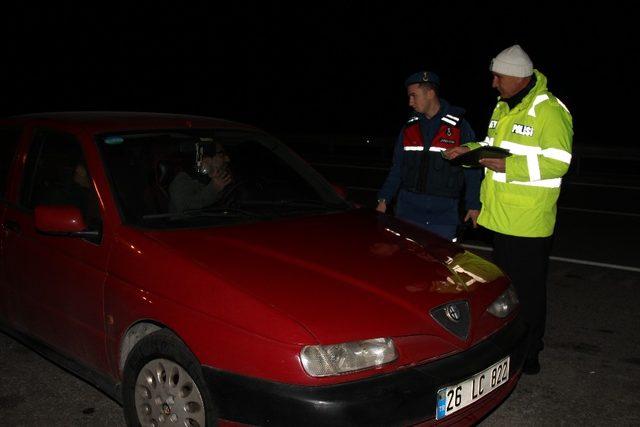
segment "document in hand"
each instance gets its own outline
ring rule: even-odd
[[[485,158],[504,158],[509,156],[512,154],[508,150],[498,147],[488,146],[484,146],[470,151],[455,158],[449,161],[454,165],[469,167],[480,167],[479,160]]]

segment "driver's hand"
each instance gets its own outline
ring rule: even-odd
[[[215,190],[219,192],[231,182],[232,178],[228,171],[224,169],[219,169],[210,172],[210,176],[212,180],[212,184]]]

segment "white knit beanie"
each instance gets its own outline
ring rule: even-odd
[[[492,61],[490,67],[491,71],[504,75],[518,77],[526,77],[532,75],[533,71],[533,65],[531,60],[525,51],[520,46],[516,44],[500,52]]]

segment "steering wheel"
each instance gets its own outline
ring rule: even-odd
[[[223,189],[218,199],[215,204],[220,206],[227,207],[231,207],[236,202],[237,202],[241,192],[240,190],[244,185],[244,180],[234,180],[234,181],[226,185]]]

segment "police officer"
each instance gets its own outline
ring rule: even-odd
[[[460,195],[465,187],[465,204],[467,211],[464,221],[471,220],[475,228],[480,207],[479,198],[479,190],[482,173],[480,169],[467,169],[452,165],[441,156],[443,151],[474,140],[475,136],[469,124],[464,118],[465,110],[450,104],[439,96],[440,79],[434,72],[422,71],[409,76],[405,82],[410,106],[415,112],[400,132],[394,151],[393,163],[387,178],[379,192],[377,210],[382,213],[386,212],[388,204],[397,195],[395,215],[450,240],[454,240],[459,219],[458,209]]]
[[[479,162],[488,169],[482,184],[482,209],[477,223],[495,231],[494,246],[494,260],[510,277],[518,293],[524,317],[530,326],[529,349],[523,370],[527,374],[537,374],[540,369],[538,354],[542,349],[546,317],[546,279],[549,255],[556,214],[556,203],[560,192],[561,178],[567,171],[570,163],[573,132],[571,115],[563,103],[548,91],[546,77],[533,67],[530,58],[520,46],[514,45],[504,50],[492,60],[490,68],[493,73],[493,87],[498,90],[500,97],[491,117],[486,139],[482,142],[450,149],[445,152],[446,158],[454,158],[463,153],[481,146],[495,146],[507,149],[513,154],[505,159],[483,159]]]

